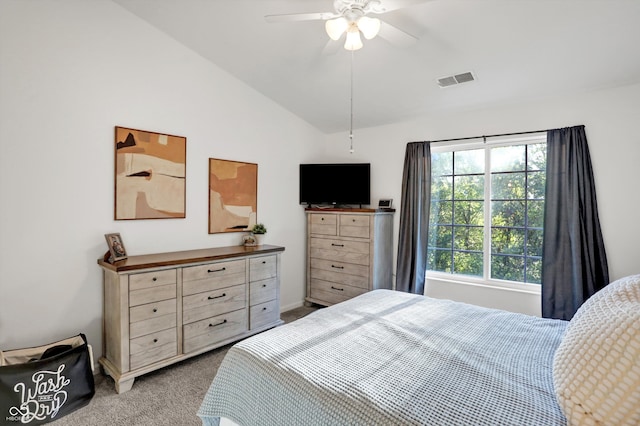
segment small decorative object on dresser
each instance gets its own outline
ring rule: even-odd
[[[109,252],[110,256],[108,260],[112,262],[128,258],[127,257],[127,254],[120,235],[119,233],[113,233],[109,234],[104,234],[109,248]]]
[[[382,209],[388,209],[392,208],[392,199],[380,199],[378,205],[379,208]]]
[[[243,235],[243,245],[246,247],[252,247],[257,245],[255,236],[253,234]]]
[[[267,230],[264,224],[260,223],[257,224],[256,224],[252,227],[251,231],[255,239],[255,244],[258,245],[263,245],[264,243],[264,235],[266,234]]]
[[[392,289],[393,285],[392,269],[393,209],[382,211],[370,209],[307,208],[307,292],[306,301],[327,306],[335,304],[375,289]]]
[[[115,264],[99,259],[98,263],[104,271],[104,355],[99,361],[105,372],[114,379],[117,393],[130,390],[136,377],[282,324],[279,291],[281,270],[280,261],[284,247],[265,245],[258,247],[235,246],[134,256]]]

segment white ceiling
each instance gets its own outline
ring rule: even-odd
[[[407,120],[437,111],[476,108],[556,96],[640,82],[640,0],[424,0],[415,5],[376,16],[418,38],[411,47],[398,47],[379,37],[364,41],[364,48],[354,53],[353,127],[360,128]],[[264,15],[333,11],[333,0],[112,0],[326,133],[348,130],[350,118],[350,75],[351,53],[341,47],[332,55],[322,54],[328,40],[322,20],[267,24]],[[478,80],[442,89],[436,83],[437,78],[472,71]],[[417,3],[405,0],[382,0],[383,4],[394,2]]]

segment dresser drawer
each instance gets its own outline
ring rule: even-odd
[[[135,338],[147,334],[170,328],[174,328],[174,333],[177,323],[176,310],[177,312],[176,298],[158,302],[136,306],[129,309],[129,313],[130,329],[129,333],[131,338]]]
[[[312,298],[324,301],[330,304],[336,304],[367,292],[367,290],[360,288],[334,283],[316,279],[311,279],[310,288],[311,298]]]
[[[129,321],[132,323],[155,318],[168,314],[175,314],[177,309],[176,302],[176,298],[172,299],[136,306],[129,309]]]
[[[247,331],[247,312],[245,308],[240,310],[209,318],[189,324],[183,326],[184,334],[184,352],[187,353],[198,349],[233,337]]]
[[[312,234],[328,235],[337,236],[337,215],[329,214],[310,214],[309,217],[310,218],[309,225],[310,227],[309,232]]]
[[[344,262],[361,265],[369,265],[370,261],[370,255],[369,251],[370,247],[368,243],[353,241],[336,240],[319,238],[311,238],[309,257],[324,260]]]
[[[177,280],[176,269],[170,269],[166,270],[163,270],[143,273],[133,274],[129,276],[129,291],[135,291],[150,288],[154,288],[160,286],[170,284],[176,284]]]
[[[246,281],[246,264],[245,260],[233,260],[235,261],[220,262],[183,268],[183,294],[187,295],[224,288],[245,283]]]
[[[130,368],[133,370],[177,355],[177,343],[176,328],[167,330],[131,340],[130,345]]]
[[[130,290],[129,295],[129,306],[131,307],[154,302],[176,298],[176,283],[159,285],[138,290]]]
[[[273,300],[268,302],[267,302],[250,307],[250,328],[253,329],[273,323],[279,319],[279,313],[277,300]]]
[[[250,283],[250,294],[249,298],[251,306],[273,300],[277,298],[278,294],[277,279],[273,278],[271,279],[263,280]]]
[[[369,216],[357,215],[340,215],[339,235],[345,237],[369,238],[370,234],[370,223]]]
[[[253,258],[249,259],[249,281],[256,281],[275,277],[277,274],[277,259],[275,255],[270,256],[266,256]]]
[[[310,273],[312,279],[318,279],[367,289],[369,285],[369,267],[365,266],[311,258],[310,261]]]
[[[233,311],[246,307],[246,285],[240,285],[212,291],[200,293],[183,297],[183,323],[185,324]]]

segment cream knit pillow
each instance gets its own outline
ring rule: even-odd
[[[588,299],[578,310],[570,323],[554,358],[553,371],[554,386],[558,402],[570,425],[640,425],[640,275],[634,275],[613,282]]]

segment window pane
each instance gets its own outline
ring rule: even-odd
[[[431,190],[431,196],[432,200],[452,200],[452,186],[453,178],[450,176],[442,176],[433,178]]]
[[[430,229],[429,236],[429,242],[428,244],[430,248],[438,248],[451,249],[452,245],[452,226],[435,226]]]
[[[528,207],[528,226],[531,227],[542,228],[544,220],[544,203],[543,199],[538,201],[530,201],[527,203]]]
[[[453,152],[446,152],[442,153],[432,153],[431,158],[431,168],[432,176],[449,175],[453,175]]]
[[[524,255],[525,239],[525,229],[501,228],[492,228],[492,253],[507,254],[513,254]]]
[[[544,199],[545,193],[545,188],[546,176],[544,171],[538,171],[536,172],[530,172],[528,176],[528,191],[527,198],[532,199]]]
[[[468,275],[478,276],[482,276],[483,270],[483,266],[482,253],[454,252],[454,273]]]
[[[460,225],[473,225],[482,226],[484,223],[484,216],[483,207],[484,203],[481,201],[456,201],[454,204],[454,223]]]
[[[469,174],[484,173],[485,167],[484,149],[478,149],[480,150],[459,151],[455,152],[454,161],[454,171],[456,175],[465,174]]]
[[[451,273],[451,251],[447,251],[432,249],[427,251],[427,261],[428,269],[434,271],[438,271],[442,272]]]
[[[541,259],[535,258],[528,258],[527,261],[526,282],[530,283],[541,284],[541,275],[542,263]]]
[[[542,143],[540,144],[532,144],[527,146],[528,152],[528,170],[546,170],[546,159],[547,143]]]
[[[454,198],[457,200],[484,200],[484,176],[472,175],[470,176],[456,176],[454,179]]]
[[[492,172],[517,171],[525,171],[525,158],[526,148],[523,144],[519,146],[511,146],[495,148],[491,149],[491,168]]]
[[[500,173],[498,174],[492,174],[492,199],[525,199],[525,173]]]
[[[508,256],[495,255],[491,257],[491,277],[495,279],[523,282],[524,280],[524,257]]]
[[[512,227],[516,226],[523,227],[525,224],[525,212],[524,201],[492,201],[492,219],[491,226],[507,226]]]
[[[482,227],[477,227],[455,226],[454,228],[454,249],[466,250],[483,251],[483,239],[484,233]]]
[[[430,220],[430,224],[452,224],[452,215],[453,203],[450,201],[435,201],[431,203]]]
[[[527,231],[527,256],[542,256],[543,231],[542,229],[538,230],[531,230],[531,229]]]

